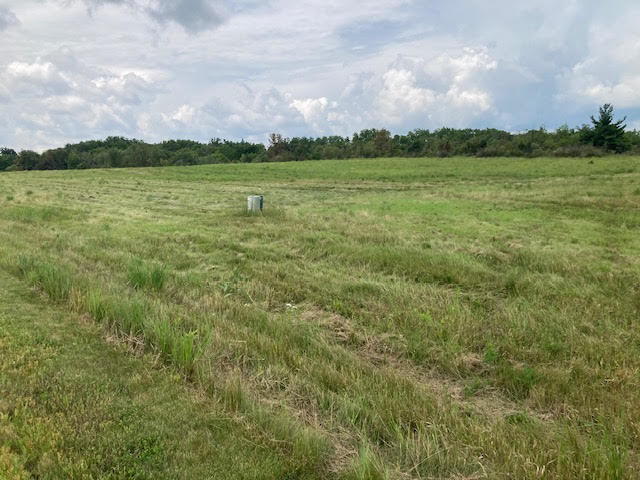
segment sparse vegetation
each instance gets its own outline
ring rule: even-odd
[[[11,380],[0,384],[0,465],[14,477],[80,475],[88,477],[201,478],[214,471],[242,478],[633,478],[640,476],[639,438],[640,302],[640,158],[615,156],[594,159],[388,159],[33,173],[13,172],[0,175],[0,190],[16,196],[0,210],[0,276],[11,287],[0,292],[0,368]],[[249,216],[241,209],[252,189],[265,194],[265,215]],[[88,413],[82,406],[97,388],[99,408]],[[128,427],[126,404],[135,401],[135,427]],[[100,343],[99,331],[88,319],[118,344]],[[94,429],[107,422],[105,441]],[[146,395],[150,377],[160,385]],[[28,296],[28,285],[44,295]]]

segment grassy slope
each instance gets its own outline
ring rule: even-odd
[[[131,345],[140,345],[176,367],[195,389],[246,427],[255,442],[296,467],[295,476],[374,478],[378,476],[429,478],[482,476],[528,478],[633,478],[638,475],[640,336],[637,326],[640,306],[640,158],[583,159],[397,159],[152,169],[13,173],[0,175],[0,260],[5,268],[48,293],[59,309],[88,314],[111,331],[127,332]],[[265,193],[267,209],[263,217],[248,217],[241,211],[248,193]],[[164,410],[150,407],[148,422],[177,436],[180,428],[155,417]],[[206,445],[195,445],[192,454],[206,456]],[[60,372],[73,368],[60,361]]]

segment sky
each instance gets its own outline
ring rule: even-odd
[[[640,3],[636,0],[607,2],[586,0],[491,0],[236,0],[0,0],[0,146],[38,151],[79,141],[115,135],[155,142],[177,137],[205,141],[216,137],[265,143],[270,132],[291,136],[351,135],[364,128],[385,128],[399,134],[418,128],[499,128],[514,132],[543,127],[580,126],[604,103],[613,103],[617,117],[628,115],[628,128],[640,128]]]

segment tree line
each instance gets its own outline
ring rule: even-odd
[[[614,121],[613,108],[609,103],[599,108],[598,118],[592,116],[590,125],[584,125],[578,128],[561,127],[554,131],[548,131],[543,128],[519,133],[513,133],[497,129],[462,129],[442,128],[434,130],[416,129],[404,135],[392,135],[387,129],[365,129],[349,137],[335,136],[286,138],[276,133],[270,134],[268,146],[258,143],[224,140],[216,138],[206,143],[189,140],[171,140],[151,145],[140,140],[117,137],[82,142],[38,153],[30,150],[16,151],[8,147],[0,148],[0,171],[104,168],[261,162],[401,156],[405,157],[464,156],[488,157],[501,156],[527,157],[548,156],[564,157],[569,156],[589,157],[615,153],[640,154],[640,131],[626,131],[625,119]]]

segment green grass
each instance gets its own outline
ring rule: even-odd
[[[135,258],[130,261],[128,271],[130,285],[136,288],[150,288],[158,291],[162,290],[166,280],[166,268],[162,265],[148,265],[142,260],[138,258]]]
[[[221,412],[237,428],[283,470],[264,470],[264,477],[313,478],[637,478],[640,474],[640,334],[638,323],[640,304],[640,158],[610,157],[593,159],[388,159],[57,172],[13,172],[0,175],[0,190],[13,196],[0,210],[0,266],[46,296],[54,307],[67,313],[66,327],[72,331],[76,316],[87,316],[127,350],[143,357],[122,359],[157,375],[173,375]],[[264,215],[248,215],[244,209],[247,194],[265,194]],[[208,464],[188,463],[174,466],[187,479],[196,466],[205,472]],[[206,442],[190,446],[191,454],[203,458],[210,454]],[[56,363],[62,374],[73,372],[72,356]],[[27,302],[14,287],[7,295],[17,306]],[[34,475],[22,453],[8,455]],[[177,437],[180,426],[161,424]]]
[[[291,478],[299,469],[299,465],[274,449],[259,445],[264,439],[239,417],[229,417],[222,405],[184,384],[172,370],[160,369],[151,355],[132,354],[126,343],[116,341],[103,330],[60,308],[47,306],[14,278],[0,271],[0,477],[4,480],[78,478],[190,479],[195,478]]]

